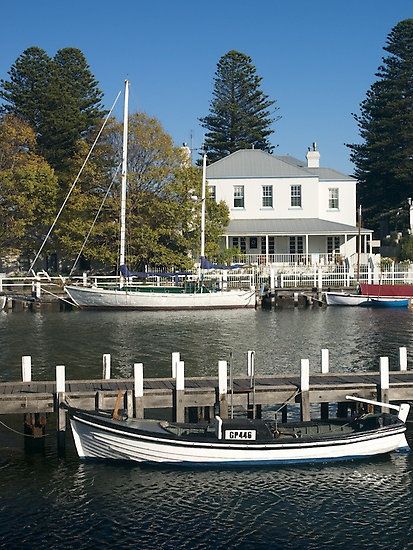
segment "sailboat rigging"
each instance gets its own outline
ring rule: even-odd
[[[129,83],[126,79],[124,97],[121,192],[120,226],[120,250],[119,261],[121,276],[121,285],[117,288],[103,288],[96,286],[88,286],[66,285],[65,290],[74,303],[81,308],[110,309],[163,310],[170,310],[228,308],[247,308],[255,306],[255,290],[231,290],[227,291],[206,289],[201,284],[200,288],[183,286],[167,286],[133,285],[129,284],[128,278],[135,275],[127,270],[125,253],[126,243],[126,206],[127,184],[128,132],[128,113]],[[205,214],[206,192],[206,155],[204,155],[203,164],[201,230],[201,254],[199,272],[199,276],[205,266]]]

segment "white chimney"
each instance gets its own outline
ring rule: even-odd
[[[317,149],[317,144],[313,141],[312,148],[308,148],[308,151],[306,155],[307,163],[308,168],[319,168],[320,164],[320,154],[318,150]]]

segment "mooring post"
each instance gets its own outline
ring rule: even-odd
[[[63,408],[62,405],[65,399],[65,366],[59,364],[56,368],[56,411],[58,416],[57,423],[57,439],[58,449],[63,452],[65,445],[66,417],[66,409]]]
[[[185,422],[185,385],[184,362],[179,360],[176,365],[176,372],[175,395],[175,418],[176,422]]]
[[[255,351],[249,350],[247,353],[247,375],[250,379],[250,387],[252,392],[248,393],[247,402],[247,418],[254,418],[255,413],[254,409],[255,403],[255,394],[254,396],[255,389],[254,385],[255,379]]]
[[[109,354],[103,354],[103,370],[102,379],[107,380],[109,380],[111,376],[111,355]]]
[[[227,393],[228,389],[227,366],[227,361],[221,360],[218,363],[218,387],[219,405],[220,417],[224,419],[228,419],[228,406]]]
[[[309,385],[309,359],[301,359],[301,381],[300,385],[301,395],[301,421],[308,421],[311,419],[310,416]]]
[[[177,363],[181,360],[180,357],[180,352],[172,352],[172,356],[171,367],[172,378],[176,379]]]
[[[32,378],[31,367],[31,356],[22,356],[22,381],[25,382],[31,382]]]
[[[389,357],[380,357],[380,400],[385,403],[389,403]],[[386,407],[382,407],[383,412],[389,412],[389,409]]]
[[[95,399],[95,409],[98,410],[104,410],[104,392],[99,390],[96,392]]]
[[[400,347],[399,350],[399,363],[400,371],[407,371],[407,348],[405,347]]]
[[[222,275],[222,288],[223,290],[227,290],[228,288],[228,274],[227,270],[223,270]]]
[[[124,408],[126,412],[128,418],[132,418],[133,416],[134,407],[133,392],[132,390],[126,390],[124,396]]]
[[[87,287],[87,272],[83,272],[82,275],[82,283],[84,287]]]
[[[318,291],[322,291],[322,278],[323,272],[322,274],[322,269],[320,266],[318,269],[317,286]]]
[[[134,363],[134,396],[135,414],[135,418],[142,419],[144,418],[144,414],[143,397],[144,393],[143,376],[143,363]]]
[[[327,349],[322,349],[321,352],[321,373],[326,375],[329,371],[329,350]],[[322,401],[320,410],[321,414],[321,419],[325,420],[328,419],[329,415],[329,403],[327,402],[323,402]]]

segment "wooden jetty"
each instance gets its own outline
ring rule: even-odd
[[[114,408],[116,398],[122,394],[128,416],[142,418],[149,409],[171,409],[174,420],[197,419],[210,420],[216,413],[225,419],[237,407],[243,407],[251,417],[260,417],[263,406],[282,405],[283,421],[287,419],[287,407],[294,403],[298,404],[302,420],[309,420],[315,404],[320,405],[322,418],[329,417],[329,403],[338,403],[337,414],[344,417],[355,405],[345,400],[346,394],[385,402],[413,400],[413,372],[407,369],[407,348],[400,348],[398,370],[390,370],[388,357],[380,357],[380,370],[376,372],[336,373],[329,372],[329,352],[325,348],[321,355],[321,372],[310,372],[309,360],[302,358],[300,373],[288,375],[255,376],[254,351],[248,352],[247,375],[234,377],[226,361],[218,361],[218,377],[185,377],[183,363],[178,352],[172,353],[171,378],[144,378],[143,363],[133,364],[133,377],[124,379],[110,379],[110,355],[104,354],[102,379],[86,380],[66,380],[64,365],[56,366],[56,380],[32,381],[31,356],[22,357],[22,381],[0,382],[0,415],[24,414],[26,432],[31,430],[33,437],[44,434],[47,413],[57,413],[57,429],[60,443],[66,429],[66,418],[65,401],[76,407],[89,410],[98,409],[109,410]]]

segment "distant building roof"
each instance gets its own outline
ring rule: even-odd
[[[358,234],[358,227],[316,218],[303,218],[299,219],[261,219],[231,220],[225,231],[225,235],[237,236],[248,235],[263,235],[267,234],[274,235],[303,235],[307,234],[311,235],[346,234],[353,235]],[[374,231],[364,228],[360,229],[361,234],[369,234]]]
[[[257,149],[241,149],[208,166],[207,169],[207,177],[210,179],[243,178],[296,177],[318,177],[320,181],[326,180],[345,181],[356,181],[353,177],[339,172],[333,169],[324,167],[316,168],[308,168],[305,160],[300,160],[288,155],[276,156]]]

